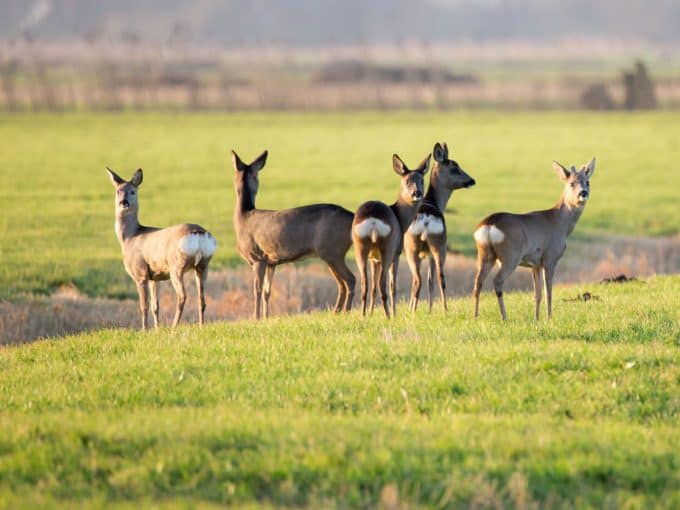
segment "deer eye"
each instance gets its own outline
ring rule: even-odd
[[[571,188],[575,188],[576,186],[576,182],[573,182],[570,184]]]
[[[130,195],[134,195],[137,193],[133,190],[131,190],[130,193]]]

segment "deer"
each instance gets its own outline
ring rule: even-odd
[[[151,306],[155,329],[159,327],[158,282],[170,279],[177,297],[175,313],[171,328],[177,327],[182,315],[186,299],[184,283],[184,275],[188,270],[194,269],[198,298],[198,310],[199,324],[203,326],[206,305],[205,298],[205,284],[208,272],[208,266],[217,246],[216,241],[211,233],[199,225],[186,223],[163,228],[144,226],[140,224],[138,218],[139,210],[138,191],[143,179],[143,172],[141,168],[136,170],[129,182],[123,179],[107,166],[108,175],[115,190],[115,232],[121,247],[125,269],[137,286],[141,316],[142,329],[147,330],[148,303],[150,290]]]
[[[361,316],[366,317],[367,297],[369,288],[368,273],[368,264],[370,260],[372,270],[370,311],[373,311],[376,287],[379,288],[384,311],[387,318],[396,317],[396,280],[398,271],[399,257],[403,249],[404,241],[404,233],[413,220],[423,199],[424,175],[428,172],[431,155],[429,154],[414,170],[410,170],[397,154],[393,154],[393,171],[401,178],[399,193],[396,201],[391,206],[379,201],[369,201],[362,204],[355,212],[351,229],[356,261],[361,281]],[[389,270],[389,281],[390,305],[387,304],[387,274]]]
[[[596,160],[593,156],[591,161],[577,170],[573,165],[568,169],[554,160],[552,165],[554,170],[565,186],[561,196],[554,208],[521,214],[516,214],[504,212],[492,214],[479,223],[474,233],[474,237],[477,249],[477,270],[474,282],[473,294],[475,319],[479,314],[479,297],[483,282],[494,264],[498,263],[500,267],[493,281],[502,320],[508,320],[503,298],[503,283],[518,265],[531,268],[532,272],[535,297],[535,320],[539,320],[539,310],[542,297],[541,284],[542,279],[546,296],[547,314],[549,320],[552,316],[552,287],[556,266],[566,248],[566,239],[571,234],[583,212],[590,195],[590,180],[594,173]]]
[[[337,284],[338,293],[333,312],[347,311],[351,309],[356,278],[346,264],[345,256],[351,245],[351,227],[354,216],[352,212],[338,205],[324,203],[279,210],[264,210],[256,208],[255,201],[259,186],[259,174],[265,165],[268,154],[266,150],[249,164],[244,163],[236,153],[232,150],[232,160],[235,171],[234,180],[236,199],[233,220],[236,234],[238,251],[243,259],[251,265],[253,271],[254,319],[268,318],[272,282],[276,266],[309,257],[318,257],[326,263]]]
[[[434,147],[432,154],[434,160],[427,191],[414,219],[404,236],[404,250],[412,277],[411,294],[409,304],[410,312],[416,312],[421,288],[420,266],[423,259],[429,258],[429,266],[427,275],[429,311],[432,310],[434,283],[434,275],[436,275],[443,308],[447,311],[447,306],[445,290],[446,286],[444,271],[447,249],[447,233],[444,212],[447,204],[454,190],[468,188],[475,185],[475,180],[462,169],[456,161],[449,159],[449,150],[447,144],[437,142]]]

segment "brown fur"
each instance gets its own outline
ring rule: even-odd
[[[269,312],[269,301],[274,270],[277,265],[294,261],[307,257],[318,257],[325,261],[337,283],[338,293],[334,311],[350,310],[354,293],[355,277],[346,265],[345,255],[351,244],[351,228],[353,213],[339,206],[331,204],[318,204],[276,211],[255,209],[255,200],[259,184],[259,173],[266,162],[267,150],[249,165],[242,162],[233,150],[232,157],[235,170],[234,180],[237,198],[234,214],[234,222],[238,249],[242,257],[252,266],[254,278],[254,318],[259,319],[261,315],[262,302],[264,302],[263,313],[266,319]]]
[[[558,202],[553,208],[524,214],[496,213],[489,216],[478,225],[475,234],[477,249],[477,271],[474,284],[473,296],[474,302],[474,317],[478,317],[479,297],[484,280],[496,261],[501,265],[493,280],[502,320],[507,319],[503,296],[503,283],[519,264],[532,269],[535,297],[535,318],[539,319],[539,307],[541,300],[541,279],[544,279],[548,318],[552,317],[552,284],[556,266],[566,247],[566,238],[570,235],[582,213],[590,193],[589,180],[594,172],[595,158],[587,165],[583,165],[578,172],[574,167],[570,170],[553,161],[553,167],[564,184],[564,190]],[[483,226],[498,229],[504,235],[501,242],[492,242],[490,236],[477,235]]]

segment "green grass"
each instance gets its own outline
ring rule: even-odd
[[[391,154],[396,151],[412,166],[426,155],[436,140],[447,140],[457,161],[479,181],[477,187],[454,194],[448,219],[451,246],[469,254],[475,249],[470,234],[477,222],[489,213],[501,210],[522,211],[550,207],[562,189],[549,164],[555,158],[566,164],[586,162],[594,154],[599,160],[592,186],[593,197],[577,229],[576,235],[663,235],[677,233],[680,220],[677,198],[680,123],[677,113],[646,114],[403,112],[397,113],[327,114],[108,114],[22,115],[0,114],[0,258],[0,298],[17,298],[24,294],[47,293],[64,283],[72,283],[89,295],[134,297],[134,289],[123,269],[113,229],[113,192],[103,169],[107,164],[128,178],[137,167],[144,167],[146,177],[141,189],[141,222],[161,226],[186,221],[197,222],[212,230],[219,242],[214,268],[241,263],[235,248],[232,220],[234,197],[229,149],[236,148],[245,159],[254,158],[264,147],[270,150],[270,160],[262,175],[258,207],[281,208],[323,201],[338,203],[352,210],[367,199],[395,200],[398,181],[391,169]]]
[[[324,313],[279,318],[261,323],[246,321],[148,333],[126,330],[110,330],[0,350],[0,505],[14,508],[63,505],[95,508],[110,505],[126,508],[221,505],[357,508],[386,504],[396,497],[414,507],[592,508],[677,508],[680,503],[680,350],[680,276],[628,284],[557,288],[554,321],[534,323],[530,294],[510,294],[507,298],[510,321],[501,325],[493,296],[483,295],[481,319],[470,321],[470,300],[453,300],[450,313],[420,311],[414,319],[403,309],[394,323],[378,315],[363,322],[356,311],[343,317]],[[584,303],[565,300],[588,289],[601,299]]]

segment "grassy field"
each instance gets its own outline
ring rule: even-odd
[[[414,164],[427,154],[436,140],[446,140],[461,165],[478,180],[475,188],[455,193],[448,216],[450,245],[469,254],[475,249],[470,234],[478,220],[497,210],[523,211],[552,206],[562,189],[549,164],[553,158],[566,164],[586,162],[592,155],[599,157],[591,201],[575,235],[660,235],[677,233],[680,220],[677,198],[680,123],[677,114],[491,113],[460,113],[405,112],[397,113],[328,114],[106,114],[22,115],[0,114],[0,260],[0,299],[17,299],[24,295],[48,293],[63,284],[73,284],[90,296],[134,296],[134,287],[124,272],[113,230],[113,194],[104,169],[107,164],[128,178],[137,166],[145,169],[145,180],[141,190],[141,222],[161,226],[189,220],[202,224],[214,232],[220,244],[213,268],[238,264],[231,218],[234,200],[229,149],[236,148],[245,159],[254,158],[264,147],[270,150],[270,160],[262,176],[258,205],[263,208],[281,208],[323,201],[338,203],[352,209],[367,199],[395,200],[398,181],[390,166],[391,153],[398,152],[408,164]]]
[[[391,324],[379,316],[363,322],[356,311],[347,317],[321,313],[256,322],[225,323],[145,334],[128,330],[110,330],[0,350],[0,507],[28,508],[64,505],[83,508],[196,507],[229,503],[239,506],[340,507],[435,508],[677,508],[680,504],[680,392],[680,324],[680,276],[627,284],[558,288],[555,319],[551,323],[531,321],[532,297],[527,294],[508,295],[510,322],[500,324],[494,298],[485,294],[480,321],[469,320],[470,300],[453,300],[450,314],[403,313]],[[600,297],[586,303],[564,299],[587,290]]]

